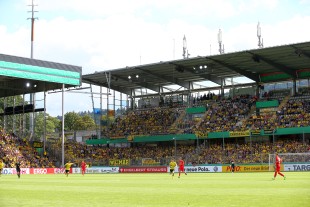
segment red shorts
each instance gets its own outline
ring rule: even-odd
[[[277,164],[276,169],[276,171],[280,171],[280,167],[281,169],[280,165],[278,166]]]
[[[179,166],[179,171],[184,171],[184,166]]]

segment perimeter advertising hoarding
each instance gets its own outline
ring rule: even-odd
[[[250,136],[250,131],[238,131],[234,132],[229,132],[230,137],[246,137]]]
[[[222,166],[206,165],[202,166],[185,166],[184,169],[185,167],[185,172],[188,173],[207,173],[222,172]],[[176,167],[175,170],[175,172],[179,172],[178,169],[178,167]],[[167,172],[170,172],[170,168],[169,167]]]
[[[293,164],[284,164],[284,171],[310,171],[310,163],[303,164],[297,163]]]
[[[89,168],[86,168],[86,173],[89,174],[98,174],[115,173],[119,173],[119,167],[93,167]],[[80,174],[81,172],[81,168],[72,168],[72,173],[76,174]]]
[[[269,171],[269,166],[267,165],[236,165],[235,168],[235,172],[264,172]],[[230,165],[228,166],[223,166],[222,172],[231,172],[231,167]],[[283,170],[283,166],[281,166],[281,170]]]
[[[65,169],[63,168],[21,168],[21,174],[63,174],[65,173]],[[86,173],[93,174],[98,173],[102,174],[107,173],[118,173],[119,171],[119,167],[97,167],[93,168],[87,168]],[[2,174],[16,174],[16,169],[14,168],[4,168],[2,172]],[[74,173],[78,174],[82,172],[81,171],[80,168],[71,168],[70,171],[70,173]]]
[[[64,173],[64,169],[62,168],[21,168],[21,174],[57,174]],[[17,174],[15,168],[4,168],[2,172],[2,174]]]
[[[167,167],[165,166],[159,166],[157,167],[121,167],[119,170],[120,173],[167,173],[168,171],[167,172]]]
[[[17,174],[16,169],[17,168],[3,168],[2,173],[3,174]],[[21,168],[21,172],[19,173],[24,174],[31,174],[30,172],[30,168]]]

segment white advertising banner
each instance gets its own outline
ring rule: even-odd
[[[91,174],[96,174],[113,173],[119,173],[119,167],[89,167],[91,168],[86,168],[86,173]],[[75,174],[81,173],[81,168],[72,168],[72,173],[77,173]]]
[[[222,172],[222,166],[185,166],[184,169],[185,167],[185,172],[188,173],[204,173],[209,172],[207,173],[214,172]],[[180,172],[177,170],[179,170],[177,166],[175,169],[175,172]],[[168,166],[168,172],[170,172],[170,168]]]
[[[14,168],[3,168],[2,173],[3,174],[17,174],[16,169]],[[29,168],[21,168],[21,169],[20,173],[23,174],[30,174],[30,172]]]
[[[308,164],[304,164],[296,163],[294,164],[284,164],[284,171],[310,171],[310,163]]]

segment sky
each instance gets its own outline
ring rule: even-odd
[[[220,28],[222,32],[222,41],[226,53],[258,48],[257,27],[258,22],[260,22],[264,48],[294,43],[310,41],[310,0],[170,0],[53,0],[34,0],[36,19],[34,29],[34,43],[33,58],[43,60],[81,66],[83,75],[101,71],[177,59],[182,59],[183,45],[183,37],[186,36],[188,50],[191,57],[211,55],[218,54],[218,33]],[[30,57],[31,37],[30,6],[32,0],[0,0],[0,53],[10,55],[25,57]],[[64,103],[65,112],[92,110],[92,102],[89,94],[72,94],[66,93]],[[47,113],[53,116],[61,115],[61,93],[47,94]],[[37,93],[37,105],[43,106],[42,95]],[[94,107],[99,107],[97,100]]]

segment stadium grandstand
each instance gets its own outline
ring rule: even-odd
[[[98,126],[94,136],[85,136],[78,142],[76,137],[63,143],[59,141],[46,142],[46,150],[50,156],[41,157],[26,138],[19,137],[6,127],[6,121],[13,113],[8,114],[8,107],[3,106],[1,140],[1,150],[1,157],[7,157],[5,162],[10,165],[15,157],[19,156],[25,159],[23,164],[29,166],[60,166],[62,153],[65,160],[79,163],[84,160],[94,166],[113,166],[115,163],[134,166],[155,165],[167,165],[172,158],[183,157],[187,164],[228,164],[233,160],[237,163],[269,163],[269,153],[305,153],[310,151],[310,42],[301,43],[209,56],[202,56],[103,71],[85,75],[72,77],[74,82],[63,82],[68,77],[65,73],[78,75],[82,72],[79,67],[53,64],[39,61],[34,65],[47,68],[49,72],[62,68],[64,77],[55,82],[50,79],[38,80],[35,75],[39,72],[30,67],[29,75],[13,76],[16,71],[27,71],[23,64],[30,65],[29,60],[12,57],[9,62],[19,63],[19,67],[1,74],[1,97],[16,96],[31,92],[46,91],[63,88],[66,83],[68,88],[85,83],[107,90],[100,96],[106,96],[106,106],[100,98],[100,109],[93,107],[93,114],[99,116]],[[28,91],[23,85],[30,80],[44,86]],[[8,56],[1,55],[0,61],[8,61]],[[108,121],[102,120],[105,111],[107,117],[112,117]],[[31,159],[24,154],[35,154]],[[237,83],[241,78],[246,83]],[[8,69],[2,64],[1,68]],[[21,86],[16,86],[17,81]],[[35,112],[34,107],[31,112]]]

